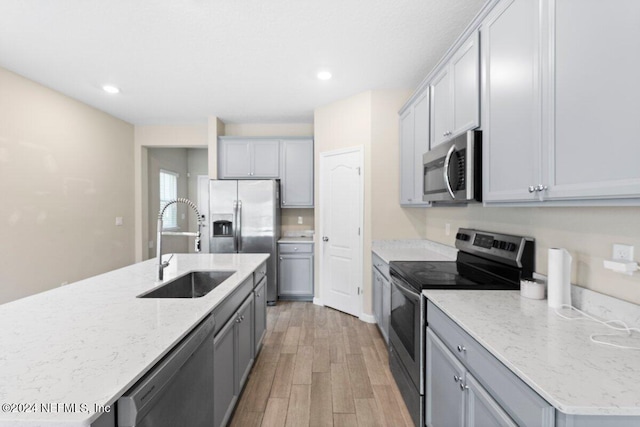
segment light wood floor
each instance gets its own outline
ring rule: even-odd
[[[388,355],[384,341],[375,325],[362,322],[356,318],[332,309],[301,302],[279,302],[277,306],[267,308],[267,332],[262,349],[258,356],[230,423],[231,427],[242,426],[386,426],[413,426],[409,415],[388,367]]]

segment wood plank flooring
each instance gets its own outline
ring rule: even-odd
[[[277,306],[267,308],[267,331],[262,349],[258,356],[230,423],[231,427],[324,426],[395,427],[414,426],[388,367],[388,356],[385,343],[376,326],[335,310],[302,302],[279,302]]]

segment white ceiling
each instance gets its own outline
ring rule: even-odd
[[[314,108],[370,89],[415,88],[437,62],[481,7],[484,0],[102,0],[2,0],[0,4],[0,66],[8,69],[134,124],[169,124],[202,123],[211,115],[232,123],[312,122]],[[121,95],[107,95],[100,87],[109,83],[121,88]],[[322,69],[331,70],[333,79],[320,82],[315,75]]]

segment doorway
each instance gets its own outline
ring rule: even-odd
[[[346,149],[320,153],[320,276],[320,298],[323,304],[358,317],[362,314],[363,276],[363,214],[364,210],[363,199],[364,190],[363,171],[363,148],[360,146]]]

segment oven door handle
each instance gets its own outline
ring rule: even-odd
[[[452,145],[448,151],[445,158],[443,171],[444,179],[447,189],[452,199],[456,198],[451,186],[449,175],[449,167],[452,155],[455,151],[455,145]]]
[[[402,283],[399,279],[393,278],[392,282],[398,289],[400,291],[406,296],[412,299],[413,300],[419,301],[420,297],[419,293],[412,289],[408,288],[404,285]]]

